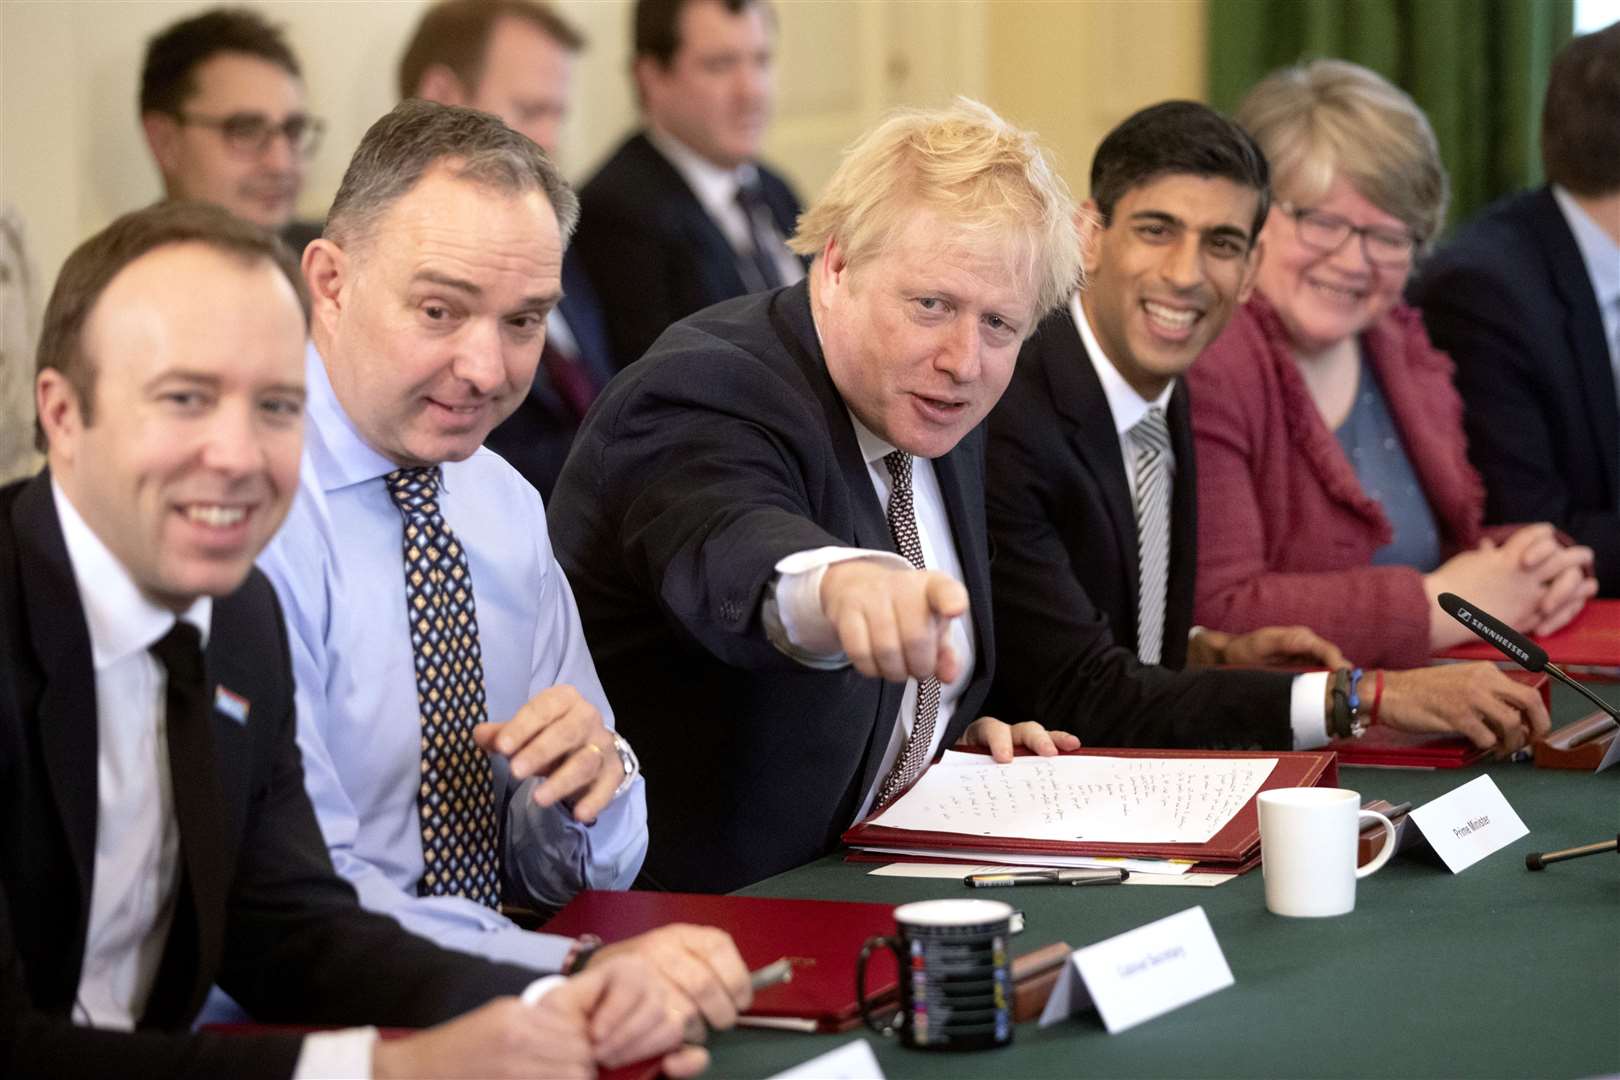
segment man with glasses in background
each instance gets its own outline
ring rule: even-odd
[[[142,69],[140,108],[144,136],[162,175],[167,197],[206,200],[279,235],[296,253],[320,233],[320,224],[293,219],[306,163],[319,145],[323,122],[306,114],[300,66],[279,30],[251,11],[215,8],[166,28],[149,41]]]

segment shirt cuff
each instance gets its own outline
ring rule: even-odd
[[[1330,742],[1324,709],[1330,672],[1319,671],[1300,674],[1294,678],[1291,689],[1290,714],[1294,748],[1298,750],[1316,749]]]
[[[378,1035],[375,1026],[309,1034],[305,1037],[293,1073],[293,1080],[368,1080],[372,1075],[372,1054]]]
[[[526,1006],[533,1006],[539,1003],[546,994],[566,982],[566,977],[558,974],[544,976],[535,980],[526,986],[520,997],[521,1002]]]
[[[790,554],[777,562],[774,568],[778,576],[766,598],[763,615],[768,637],[781,652],[809,667],[831,669],[848,665],[848,659],[840,645],[835,628],[822,611],[820,596],[821,584],[827,567],[843,561],[861,558],[874,558],[891,562],[897,569],[912,569],[910,562],[893,553],[846,547],[829,546]]]

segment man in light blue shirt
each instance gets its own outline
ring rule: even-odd
[[[261,560],[286,609],[298,690],[299,734],[309,792],[336,867],[358,890],[362,904],[443,945],[548,970],[577,971],[598,943],[527,933],[500,914],[499,902],[556,909],[582,888],[627,888],[640,868],[647,846],[645,794],[634,752],[613,730],[611,713],[585,644],[571,591],[551,552],[541,500],[519,474],[480,443],[523,399],[536,370],[547,315],[560,298],[560,257],[578,203],[539,148],[486,114],[410,100],[374,125],[355,154],[320,239],[307,248],[303,269],[313,295],[308,438],[300,491],[286,526]],[[717,930],[677,925],[604,949],[641,951],[666,975],[689,1017],[727,1026],[749,998],[747,974],[728,937]]]

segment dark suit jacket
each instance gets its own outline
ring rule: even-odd
[[[668,889],[724,892],[801,864],[833,850],[872,785],[897,717],[903,687],[852,670],[812,671],[775,650],[763,629],[760,608],[780,557],[830,544],[895,551],[844,403],[825,368],[803,283],[722,304],[675,325],[647,355],[616,378],[586,420],[550,507],[549,525],[554,547],[574,589],[589,645],[621,729],[635,745],[648,773],[650,840],[644,881]],[[943,738],[948,747],[979,712],[995,663],[982,492],[982,437],[977,430],[934,464],[971,601],[977,664]]]
[[[1409,287],[1409,298],[1421,308],[1430,337],[1456,363],[1455,382],[1466,406],[1465,421],[1470,457],[1485,481],[1487,523],[1550,521],[1596,552],[1595,572],[1604,596],[1620,597],[1620,406],[1600,312],[1578,246],[1549,188],[1542,188],[1496,203],[1432,258]]]
[[[581,218],[573,244],[602,301],[614,355],[621,367],[637,360],[669,325],[707,306],[748,292],[739,271],[735,251],[674,166],[640,133],[624,142],[580,191]],[[793,234],[800,204],[787,182],[770,170],[759,165],[761,185],[775,223],[785,237]]]
[[[1176,472],[1171,504],[1172,525],[1163,668],[1137,664],[1138,542],[1134,512],[1113,415],[1067,306],[1048,316],[1021,351],[1009,389],[988,420],[987,514],[996,556],[992,565],[996,634],[1003,647],[989,711],[1010,721],[1032,720],[1074,732],[1088,743],[1106,745],[1291,747],[1288,675],[1212,670],[1185,673],[1168,670],[1185,666],[1196,572],[1196,471],[1185,382],[1172,392],[1168,415]]]
[[[209,683],[226,686],[251,702],[246,724],[214,713],[215,760],[196,765],[218,770],[223,790],[227,860],[200,882],[182,873],[179,911],[190,904],[196,918],[176,917],[147,1014],[134,1034],[77,1027],[69,1020],[82,968],[90,908],[97,814],[97,717],[90,641],[46,473],[0,490],[0,746],[0,1074],[11,1076],[289,1075],[299,1050],[298,1037],[190,1035],[185,1030],[215,980],[263,1022],[421,1026],[446,1019],[500,993],[519,992],[533,973],[440,950],[384,918],[361,911],[351,888],[334,874],[304,789],[294,733],[293,690],[284,626],[271,587],[256,570],[238,592],[215,602],[206,660]]]
[[[513,414],[492,431],[485,443],[515,467],[548,502],[578,427],[578,418],[552,385],[543,365],[537,369],[530,390]],[[576,341],[578,362],[599,389],[605,386],[617,369],[613,362],[600,303],[578,257],[576,248],[571,247],[565,255],[562,270],[564,297],[559,307]]]

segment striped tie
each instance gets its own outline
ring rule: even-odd
[[[940,685],[936,678],[931,677],[918,681],[915,722],[898,758],[877,792],[876,805],[881,808],[911,785],[926,767],[940,704]],[[926,568],[917,527],[913,503],[912,474],[912,456],[897,449],[883,458],[893,481],[887,511],[888,524],[898,550],[918,571]]]
[[[1144,664],[1159,664],[1162,654],[1168,571],[1170,479],[1169,436],[1164,410],[1155,406],[1127,433],[1135,450],[1134,462],[1135,490],[1134,505],[1139,543],[1138,656]]]

